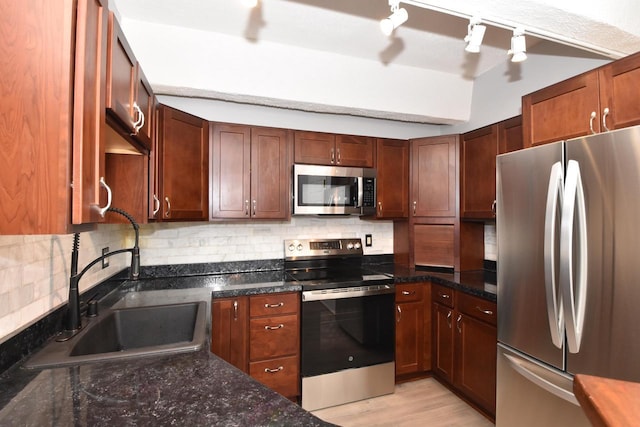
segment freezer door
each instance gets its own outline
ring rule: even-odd
[[[560,369],[564,368],[563,350],[564,334],[562,313],[557,284],[558,280],[560,211],[563,171],[562,161],[563,143],[555,143],[497,156],[497,213],[496,217],[498,248],[497,264],[498,268],[497,284],[498,292],[498,340],[503,343]],[[548,249],[545,262],[545,244]],[[549,228],[545,230],[545,224],[549,224]]]
[[[576,161],[578,166],[583,188],[586,218],[586,236],[580,236],[578,210],[576,210],[574,238],[571,248],[576,252],[572,258],[571,272],[577,279],[580,275],[580,251],[581,241],[586,244],[586,286],[581,287],[576,279],[571,290],[573,307],[567,306],[567,311],[575,310],[575,320],[570,312],[566,313],[567,328],[572,327],[583,335],[577,346],[570,346],[567,358],[567,370],[572,373],[581,373],[640,382],[640,264],[640,127],[633,127],[568,141],[566,147],[567,162]],[[584,320],[580,321],[581,304],[580,300],[584,301]]]
[[[523,427],[556,426],[561,427],[586,427],[591,425],[585,415],[572,392],[573,382],[571,377],[559,371],[552,369],[502,345],[498,345],[496,427],[510,427],[514,426]]]

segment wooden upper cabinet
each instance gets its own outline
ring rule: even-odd
[[[146,150],[150,149],[153,136],[154,104],[154,97],[153,92],[122,31],[112,11],[109,15],[109,25],[107,51],[107,85],[106,106],[107,110],[118,122],[123,128],[124,133],[128,134]]]
[[[378,139],[376,148],[377,168],[377,204],[376,217],[385,219],[392,218],[407,218],[409,206],[408,198],[409,194],[409,142],[402,140]]]
[[[294,147],[295,163],[343,166],[364,167],[373,167],[375,163],[375,139],[368,137],[345,135],[337,135],[317,132],[299,131],[295,131],[294,136]]]
[[[104,105],[107,15],[106,0],[61,0],[32,2],[3,2],[0,24],[3,36],[0,42],[3,58],[10,58],[11,67],[4,67],[0,84],[3,100],[0,106],[1,127],[0,140],[0,234],[62,234],[71,231],[70,225],[101,220],[96,208],[106,203],[106,192],[100,189],[99,179],[104,176]],[[76,158],[72,167],[72,155]]]
[[[411,215],[415,217],[455,217],[457,213],[457,159],[458,135],[443,136],[415,139],[411,141],[411,192],[410,207]]]
[[[282,129],[256,127],[228,124],[214,124],[212,130],[211,177],[211,218],[243,218],[286,219],[289,213],[289,206],[290,141],[289,132]]]
[[[160,106],[158,137],[158,165],[161,211],[163,220],[208,220],[209,148],[209,127],[207,121],[166,106]]]
[[[503,121],[498,123],[498,154],[502,154],[522,149],[524,148],[523,141],[523,136],[522,117],[521,115]]]
[[[611,130],[640,124],[640,104],[638,100],[640,96],[640,54],[634,54],[611,63],[600,68],[598,73],[600,88],[600,122],[602,130]]]
[[[494,218],[493,205],[495,199],[496,173],[495,161],[498,148],[498,125],[492,125],[467,133],[463,135],[461,145],[461,163],[460,214],[462,218]]]

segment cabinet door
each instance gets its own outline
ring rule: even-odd
[[[498,154],[501,154],[523,149],[523,137],[522,116],[517,116],[499,123],[498,124]]]
[[[415,373],[422,371],[424,332],[424,313],[422,300],[418,302],[400,303],[396,305],[396,350],[395,363],[396,375]]]
[[[223,124],[214,124],[212,134],[211,173],[211,218],[249,218],[251,210],[250,176],[251,170],[251,136],[250,127],[237,125]]]
[[[211,351],[233,365],[245,372],[248,372],[248,316],[249,314],[247,297],[237,297],[239,298],[212,299],[212,330]]]
[[[152,90],[138,62],[136,69],[137,76],[136,81],[136,104],[141,111],[136,114],[134,111],[134,115],[139,121],[136,132],[134,129],[135,137],[147,150],[151,148],[155,127],[155,98]]]
[[[158,143],[160,159],[159,166],[161,193],[162,218],[166,220],[170,219],[191,220],[206,220],[208,216],[208,185],[209,181],[208,166],[209,139],[208,122],[199,118],[165,106],[161,106],[161,122]]]
[[[148,168],[149,164],[147,155],[107,153],[105,157],[106,171],[106,178],[107,182],[111,183],[115,189],[113,193],[112,205],[119,208],[123,209],[128,213],[140,224],[147,223],[147,216],[148,183],[149,175]],[[121,215],[110,212],[107,212],[106,219],[108,223],[122,223],[129,224],[129,221]]]
[[[456,217],[456,194],[457,184],[456,179],[458,135],[443,136],[417,139],[411,141],[411,152],[412,166],[411,179],[412,195],[410,208],[413,216],[418,217]]]
[[[127,130],[133,130],[136,117],[134,110],[134,106],[137,74],[135,57],[112,11],[109,15],[109,33],[107,49],[108,50],[107,63],[107,87],[106,104],[107,110],[117,118]]]
[[[252,218],[276,219],[287,219],[289,214],[290,199],[290,182],[291,158],[289,154],[291,145],[289,132],[283,129],[263,128],[251,128],[251,214]]]
[[[336,160],[335,145],[335,135],[324,133],[300,131],[294,132],[294,157],[295,163],[300,163],[326,165],[334,165]]]
[[[590,134],[594,132],[600,132],[600,113],[598,77],[598,71],[591,71],[537,91],[522,98],[522,107],[524,146],[527,147],[549,143]]]
[[[335,140],[335,156],[336,164],[342,166],[365,167],[374,168],[375,160],[375,139],[369,137],[345,135],[336,135]]]
[[[73,119],[73,171],[72,224],[103,221],[97,208],[106,206],[106,193],[100,188],[100,179],[105,177],[105,115],[104,108],[105,102],[107,43],[107,13],[106,2],[99,0],[78,1],[77,19]]]
[[[451,383],[453,382],[453,371],[454,367],[453,360],[454,331],[453,326],[455,320],[454,315],[454,310],[448,307],[435,303],[432,305],[433,327],[433,338],[432,342],[433,348],[433,355],[432,360],[434,373],[439,377]]]
[[[377,139],[377,198],[378,204],[376,214],[376,218],[407,218],[409,206],[409,145],[408,141],[384,139]]]
[[[498,125],[493,125],[465,134],[462,139],[461,145],[460,210],[462,218],[479,219],[489,219],[494,218],[493,205],[495,199],[496,177],[496,158],[498,147]]]
[[[611,130],[640,124],[640,104],[638,100],[640,96],[640,54],[635,54],[616,61],[599,69],[599,73],[601,113],[601,124],[603,132],[607,128]],[[605,115],[605,109],[609,110]]]
[[[456,338],[456,353],[455,386],[470,398],[481,406],[494,417],[495,415],[496,393],[497,334],[496,327],[478,320],[466,315],[459,314],[455,320]]]
[[[415,224],[413,228],[414,232],[414,262],[416,265],[437,267],[444,267],[451,268],[455,267],[455,253],[454,249],[455,229],[455,225],[439,224]]]

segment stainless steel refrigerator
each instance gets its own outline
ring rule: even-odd
[[[497,162],[498,320],[498,347],[496,423],[498,427],[519,426],[590,426],[572,392],[573,375],[580,373],[640,382],[640,127],[633,127],[532,148],[498,156]]]

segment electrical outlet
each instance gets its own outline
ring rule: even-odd
[[[372,235],[370,234],[366,234],[365,237],[365,246],[367,247],[371,247],[372,245]]]
[[[104,269],[108,267],[109,267],[109,261],[108,257],[104,257],[102,260],[102,268]],[[106,247],[102,248],[102,254],[103,256],[109,252],[109,247]]]

